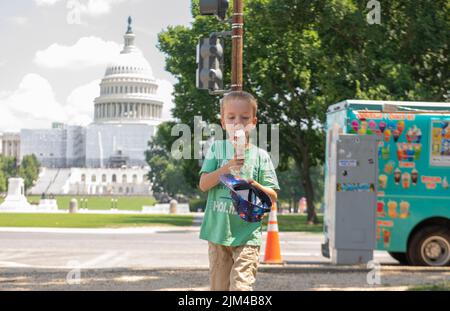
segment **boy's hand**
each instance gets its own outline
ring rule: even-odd
[[[230,169],[231,167],[235,167],[240,169],[244,164],[244,159],[239,159],[235,157],[236,158],[231,159],[229,162],[224,165],[226,168],[228,173],[230,173]]]
[[[277,195],[276,191],[270,188],[266,187],[263,186],[253,179],[251,178],[247,179],[247,181],[248,183],[258,188],[263,191],[268,195],[269,195],[272,201],[276,203],[278,195]]]

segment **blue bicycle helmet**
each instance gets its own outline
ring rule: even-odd
[[[245,180],[236,178],[230,174],[225,174],[220,176],[220,182],[230,189],[231,198],[234,206],[240,218],[248,222],[260,222],[265,212],[266,213],[271,211],[272,202],[269,196],[261,190],[250,184]]]

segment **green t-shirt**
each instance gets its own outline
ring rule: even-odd
[[[209,190],[206,209],[200,232],[200,238],[218,244],[228,246],[251,245],[261,245],[261,222],[251,223],[245,221],[239,217],[233,205],[230,194],[230,190],[220,183]],[[252,178],[263,186],[279,190],[277,178],[269,153],[251,144],[245,151],[245,156],[244,165],[250,167],[249,172],[251,172]],[[211,145],[208,151],[199,174],[212,172],[225,165],[228,161],[234,157],[234,148],[230,141],[226,140],[218,140]]]

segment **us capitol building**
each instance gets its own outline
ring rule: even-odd
[[[148,142],[155,133],[157,127],[162,121],[163,100],[157,96],[158,85],[153,75],[151,67],[141,52],[135,45],[135,35],[132,29],[132,21],[131,16],[128,20],[128,29],[124,36],[124,46],[122,51],[107,68],[100,85],[100,94],[94,101],[94,122],[86,127],[54,123],[50,129],[22,129],[19,135],[12,136],[6,132],[3,136],[15,141],[2,141],[2,154],[15,155],[20,158],[26,155],[34,154],[40,162],[43,168],[37,183],[28,193],[33,194],[49,193],[56,194],[143,194],[150,194],[150,184],[146,178],[149,168],[145,160],[145,152],[148,148]],[[20,144],[20,150],[16,147]]]

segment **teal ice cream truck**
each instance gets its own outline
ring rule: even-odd
[[[330,140],[340,134],[376,135],[378,139],[378,176],[376,209],[376,249],[388,251],[391,256],[403,264],[437,266],[450,265],[450,103],[373,101],[363,100],[345,100],[329,107],[326,120],[327,142],[327,155],[329,155]],[[324,233],[327,238],[327,188],[329,184],[327,169],[330,163],[327,156],[325,163],[325,216]]]

